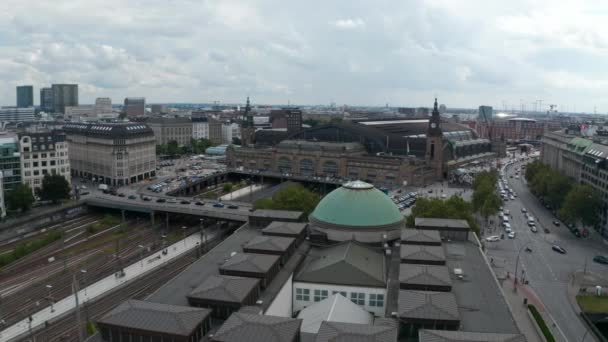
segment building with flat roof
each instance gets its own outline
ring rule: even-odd
[[[302,112],[299,108],[293,107],[295,108],[284,108],[270,111],[270,118],[269,120],[273,129],[281,128],[286,129],[287,134],[291,134],[299,132],[302,128]]]
[[[33,107],[34,105],[33,86],[29,85],[26,85],[22,86],[17,86],[16,89],[16,93],[17,99],[16,103],[17,107],[22,108]]]
[[[71,184],[71,174],[68,145],[65,133],[61,131],[54,130],[49,132],[31,133],[27,133],[19,135],[19,147],[21,159],[21,181],[29,185],[34,192],[40,191],[42,185],[42,181],[45,175],[61,175]]]
[[[128,97],[124,99],[123,110],[124,114],[125,113],[128,118],[135,117],[141,117],[145,115],[145,97]]]
[[[112,342],[128,340],[158,341],[195,342],[199,341],[206,335],[210,328],[209,321],[210,310],[206,309],[162,304],[130,299],[117,306],[96,322],[103,341]]]
[[[5,199],[3,181],[3,174],[1,170],[0,173],[0,218],[4,218],[6,215],[6,210]]]
[[[48,113],[52,113],[54,108],[53,103],[53,93],[52,88],[47,87],[45,88],[41,88],[40,91],[40,107],[41,111]]]
[[[190,146],[192,137],[192,121],[188,118],[149,118],[146,122],[149,127],[153,130],[157,145],[165,145],[173,141],[177,142],[178,146]]]
[[[197,139],[209,139],[209,119],[205,116],[192,116],[191,121],[192,119],[192,138]]]
[[[108,97],[100,97],[95,99],[94,111],[97,116],[101,114],[109,114],[113,112],[112,103],[111,99]]]
[[[0,107],[0,122],[11,122],[13,123],[29,121],[35,121],[35,107],[26,107],[22,108],[16,107]]]
[[[405,224],[405,219],[395,204],[387,195],[370,184],[360,181],[352,181],[326,195],[319,203],[309,217],[311,234],[318,234],[330,241],[341,241],[354,240],[367,243],[378,243],[398,239]]]
[[[264,254],[276,255],[279,256],[282,264],[286,263],[289,258],[295,249],[295,239],[290,237],[265,236],[263,235],[254,238],[243,247],[243,251],[247,253]]]
[[[9,133],[0,134],[0,171],[2,175],[3,190],[5,194],[9,191],[13,189],[19,184],[21,184],[21,164],[19,148],[19,141],[17,136]]]
[[[257,209],[249,214],[249,226],[256,228],[260,228],[265,227],[275,221],[288,222],[299,222],[304,220],[304,213],[299,211],[274,210],[270,209]]]
[[[80,105],[79,104],[78,84],[54,84],[50,87],[52,88],[53,104],[53,112],[58,113],[65,114],[65,107],[76,106]]]
[[[92,124],[71,123],[64,126],[64,130],[68,144],[71,172],[72,176],[85,178],[98,182],[114,186],[121,186],[134,183],[154,176],[156,171],[156,152],[154,132],[144,123]]]
[[[308,224],[301,222],[286,222],[274,221],[267,226],[261,230],[263,235],[267,236],[290,237],[295,239],[296,246],[300,244],[304,239],[306,235]]]

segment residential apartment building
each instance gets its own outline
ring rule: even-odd
[[[53,106],[53,95],[52,88],[41,88],[40,91],[40,107],[41,111],[48,113],[52,112],[54,107]]]
[[[207,117],[192,117],[192,137],[195,139],[209,139],[209,121]]]
[[[78,89],[78,84],[53,84],[51,88],[52,90],[53,102],[53,111],[56,113],[60,113],[65,114],[65,107],[78,106],[79,102]]]
[[[0,171],[3,175],[2,181],[3,185],[3,189],[6,193],[11,190],[19,184],[21,183],[20,158],[18,139],[18,137],[9,133],[2,133],[0,136]]]
[[[141,97],[128,97],[124,99],[124,105],[123,110],[127,117],[139,117],[144,116],[145,112],[145,98]]]
[[[149,127],[153,130],[157,145],[162,145],[167,144],[172,141],[176,141],[181,146],[190,146],[193,133],[192,134],[193,127],[191,119],[187,118],[151,118],[146,121]]]
[[[28,184],[35,192],[41,189],[43,177],[48,174],[53,175],[57,174],[65,177],[68,182],[71,183],[70,170],[70,165],[68,149],[68,145],[65,134],[60,131],[49,131],[51,132],[31,133],[26,133],[19,136],[19,148],[21,159],[21,181]]]
[[[22,108],[33,107],[34,105],[33,94],[33,86],[29,85],[25,85],[27,86],[17,86],[16,90],[17,94],[17,107]]]
[[[35,117],[35,107],[18,108],[20,107],[0,107],[0,122],[15,122],[34,121]]]
[[[70,154],[70,164],[72,176],[86,178],[98,182],[114,186],[120,186],[134,183],[146,179],[155,175],[156,167],[156,153],[154,133],[145,123],[95,124],[87,124],[71,123],[64,126]]]

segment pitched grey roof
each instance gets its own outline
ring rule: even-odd
[[[444,320],[452,321],[459,320],[460,317],[454,293],[446,292],[415,291],[405,290],[399,290],[398,310],[400,318],[411,319]]]
[[[464,229],[468,230],[470,229],[469,225],[466,220],[458,219],[453,219],[431,218],[425,218],[415,217],[415,227],[422,227],[453,228]]]
[[[294,238],[285,237],[267,236],[257,236],[244,246],[242,247],[245,249],[251,249],[273,251],[284,252],[288,250],[295,240]]]
[[[383,254],[376,251],[367,246],[351,241],[349,241],[329,247],[311,249],[302,266],[294,278],[294,281],[299,281],[329,284],[336,284],[358,286],[385,287],[386,283],[386,275],[385,258]]]
[[[238,271],[249,272],[266,273],[279,260],[279,256],[274,255],[243,253],[238,253],[229,259],[220,266],[220,270]]]
[[[337,293],[319,302],[317,302],[301,310],[297,317],[302,320],[301,332],[317,333],[323,321],[339,322],[361,324],[372,324],[374,316],[352,301]]]
[[[401,229],[401,241],[406,242],[411,242],[416,243],[414,242],[433,243],[441,243],[441,239],[438,231],[432,230],[407,229],[406,229]]]
[[[401,259],[406,260],[439,261],[445,261],[445,254],[443,248],[440,246],[433,246],[411,245],[403,245],[403,243],[400,247],[400,251]]]
[[[399,279],[400,283],[427,285],[450,286],[452,283],[448,267],[444,266],[409,264],[400,264]]]
[[[279,234],[288,234],[296,236],[300,234],[304,230],[306,229],[307,223],[291,222],[284,222],[274,221],[266,227],[267,228],[262,229],[263,234],[270,234],[274,233]]]
[[[203,299],[226,302],[242,303],[249,293],[255,288],[259,286],[260,280],[256,278],[250,278],[220,275],[219,276],[211,275],[200,285],[191,292],[188,296],[190,298]]]
[[[270,209],[257,209],[251,213],[250,216],[259,217],[273,218],[282,219],[289,219],[296,220],[302,217],[304,213],[300,211],[275,210]]]
[[[113,309],[101,318],[98,322],[116,326],[143,330],[153,332],[158,332],[183,336],[188,336],[203,321],[207,318],[211,311],[207,309],[161,304],[136,300],[128,300]]]
[[[324,321],[321,325],[315,342],[396,342],[397,340],[398,330],[396,326],[386,325],[372,325],[348,323],[332,322]]]
[[[428,330],[424,329],[419,331],[419,342],[527,342],[524,336],[520,334],[487,333],[457,331],[435,330]]]
[[[295,319],[282,317],[263,315],[259,315],[236,312],[229,317],[214,335],[212,340],[216,341],[235,342],[240,342],[244,341],[253,342],[291,342],[299,333],[301,323],[301,319]]]

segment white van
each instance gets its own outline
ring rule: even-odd
[[[503,222],[508,223],[509,221],[509,217],[506,215],[504,215],[502,219],[503,219]]]

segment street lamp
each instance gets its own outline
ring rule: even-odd
[[[161,234],[162,242],[162,248],[164,248],[166,244],[166,240],[165,240],[167,236],[168,235],[163,234],[162,236]]]
[[[53,287],[52,285],[48,284],[47,283],[46,287],[48,290],[48,297],[47,297],[50,303],[51,313],[54,313],[53,300],[52,301],[51,291]]]
[[[143,269],[143,251],[145,247],[142,245],[138,245],[138,246],[140,249],[140,255],[141,265]]]
[[[514,287],[514,291],[516,291],[517,281],[517,275],[519,260],[520,255],[522,250],[527,247],[533,242],[531,241],[529,241],[529,242],[521,247],[520,248],[517,255],[516,260],[514,276],[514,281],[513,285]]]
[[[84,293],[86,297],[86,276],[87,270],[85,269],[81,269],[80,272],[82,275],[82,280],[84,292]]]
[[[183,234],[184,247],[186,247],[186,234],[187,226],[182,226]]]

